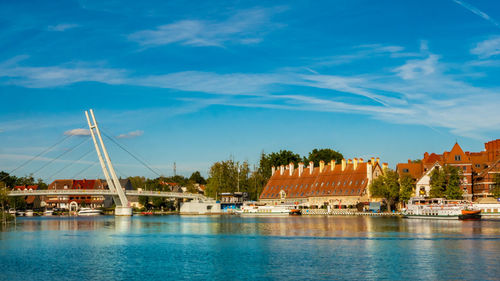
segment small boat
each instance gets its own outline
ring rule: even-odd
[[[144,211],[139,214],[143,215],[153,215],[153,212],[149,211]]]
[[[292,216],[298,216],[302,215],[302,213],[300,209],[292,209],[291,211],[290,209],[289,215]]]
[[[16,214],[18,216],[24,216],[25,214],[25,212],[23,211],[17,211]]]
[[[52,210],[46,210],[43,212],[43,216],[53,216],[54,211]]]
[[[102,215],[102,211],[100,210],[89,208],[81,208],[78,212],[77,214],[80,216],[95,216]]]
[[[34,214],[33,210],[26,210],[25,215],[25,216],[30,217],[32,217]]]
[[[243,205],[240,210],[236,210],[236,214],[243,216],[290,216],[290,211],[296,209],[296,205],[267,205],[251,204],[249,205]]]
[[[481,219],[481,210],[470,210],[466,209],[461,211],[461,215],[459,215],[459,218],[462,220],[476,220]]]
[[[16,210],[12,208],[10,208],[8,212],[9,214],[14,215],[16,214]]]

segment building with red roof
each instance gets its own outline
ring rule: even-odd
[[[465,198],[471,200],[491,195],[489,191],[490,187],[486,175],[482,172],[489,169],[493,165],[498,165],[497,163],[500,158],[500,139],[485,143],[485,151],[475,152],[464,151],[458,143],[455,143],[450,151],[445,151],[441,154],[431,153],[425,152],[423,159],[419,162],[413,162],[409,160],[408,163],[398,163],[396,169],[400,176],[409,175],[417,180],[417,186],[420,186],[427,191],[422,193],[417,192],[417,196],[428,196],[430,188],[429,183],[429,173],[432,168],[436,166],[443,166],[448,165],[458,167],[463,175],[461,185]]]
[[[299,204],[310,207],[319,207],[323,206],[340,207],[354,206],[360,203],[366,203],[373,200],[370,195],[368,187],[373,180],[382,174],[383,169],[379,163],[379,159],[376,160],[373,158],[365,163],[363,159],[353,159],[346,160],[344,159],[338,164],[333,160],[327,165],[321,160],[319,167],[314,167],[311,161],[306,168],[303,163],[299,163],[297,169],[292,162],[288,166],[272,167],[272,175],[260,196],[260,201],[272,204]],[[388,166],[385,162],[383,166]]]
[[[104,207],[104,196],[90,195],[73,195],[69,193],[68,194],[53,196],[46,196],[45,201],[48,207],[55,207],[63,209],[69,209],[69,205],[73,202],[79,205],[85,205],[89,207],[95,208]],[[68,179],[63,179],[59,180],[54,180],[48,187],[49,190],[53,189],[56,190],[60,189],[63,190],[67,190],[84,189],[88,190],[97,189],[104,189],[105,185],[102,181],[98,179],[92,180],[84,179],[80,180]]]

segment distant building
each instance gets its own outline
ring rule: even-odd
[[[492,174],[494,173],[500,159],[500,139],[485,143],[485,150],[480,152],[464,152],[457,142],[450,151],[446,151],[441,154],[431,153],[425,152],[423,159],[419,162],[413,162],[409,159],[407,163],[399,163],[396,169],[400,176],[408,175],[415,179],[417,183],[417,187],[416,196],[429,196],[430,186],[430,173],[433,168],[440,166],[450,165],[459,168],[463,176],[461,186],[465,199],[473,200],[491,195],[490,191]]]
[[[29,195],[24,197],[24,199],[26,203],[26,207],[29,209],[33,209],[40,208],[42,204],[39,196]],[[20,186],[15,186],[14,188],[15,190],[26,191],[36,190],[38,189],[38,185],[24,185]]]
[[[104,207],[104,196],[88,195],[74,195],[70,194],[59,195],[55,196],[46,196],[45,201],[47,207],[55,207],[63,209],[69,209],[69,205],[73,202],[79,205],[85,205],[93,208]],[[94,180],[82,179],[82,180],[65,179],[61,180],[56,180],[51,183],[48,187],[49,190],[66,190],[89,189],[104,189],[105,187],[102,181],[98,179]]]
[[[244,192],[235,192],[233,193],[220,193],[219,196],[222,210],[225,211],[232,209],[237,209],[241,207],[242,206],[244,202],[248,200],[248,193]]]
[[[312,162],[305,168],[303,163],[299,163],[297,169],[292,162],[288,166],[273,167],[271,177],[260,196],[260,201],[273,204],[299,204],[305,206],[319,208],[323,206],[329,206],[335,208],[353,207],[360,203],[368,204],[368,202],[376,200],[371,197],[369,190],[369,186],[373,180],[383,173],[383,168],[378,157],[375,161],[374,157],[366,163],[363,159],[355,159],[343,160],[338,164],[333,160],[327,165],[321,160],[319,167],[314,167]],[[388,167],[385,162],[383,167]]]

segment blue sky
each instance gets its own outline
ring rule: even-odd
[[[341,151],[345,157],[379,157],[390,165],[421,157],[424,152],[442,152],[458,141],[466,151],[483,150],[483,143],[500,137],[500,91],[498,83],[500,60],[500,4],[496,1],[436,1],[111,1],[1,1],[0,9],[0,170],[10,171],[67,135],[74,135],[42,157],[15,171],[16,176],[32,173],[49,181],[55,178],[82,177],[102,177],[94,155],[90,141],[70,150],[88,137],[77,135],[87,126],[83,111],[92,107],[103,129],[165,176],[172,175],[174,161],[179,174],[188,175],[197,169],[206,175],[211,163],[231,157],[256,163],[261,151],[270,152],[286,149],[305,155],[314,148],[330,148]],[[111,156],[120,175],[155,175],[108,141]]]

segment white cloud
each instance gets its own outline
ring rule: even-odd
[[[87,136],[91,134],[90,133],[89,129],[77,128],[79,129],[75,129],[69,130],[64,132],[64,135],[83,136]]]
[[[22,86],[30,88],[42,88],[63,86],[79,82],[87,81],[100,82],[110,84],[122,84],[125,77],[125,70],[108,68],[97,66],[90,66],[84,63],[70,63],[56,66],[36,67],[27,67],[18,65],[20,61],[27,59],[27,56],[20,56],[0,64],[0,77],[5,77],[10,78],[8,83]]]
[[[478,43],[475,48],[471,49],[471,53],[480,57],[481,58],[487,58],[500,54],[500,36],[495,37]]]
[[[270,21],[271,14],[284,10],[281,8],[273,8],[267,9],[261,8],[257,8],[238,12],[224,21],[183,20],[160,26],[152,30],[143,30],[135,32],[129,35],[129,40],[137,42],[143,46],[157,46],[178,43],[185,45],[196,46],[222,46],[228,42],[243,44],[256,44],[262,41],[262,36],[265,32],[278,26]]]
[[[403,65],[394,69],[397,75],[406,80],[418,78],[432,74],[436,71],[438,56],[434,55],[430,55],[428,58],[421,60],[412,60],[408,61]]]
[[[140,130],[136,130],[138,131],[133,131],[125,134],[121,134],[116,137],[118,138],[132,138],[140,136],[142,136],[144,132]]]
[[[77,24],[72,24],[64,23],[62,24],[52,25],[47,27],[47,30],[52,31],[57,31],[59,32],[78,27],[80,26]]]

